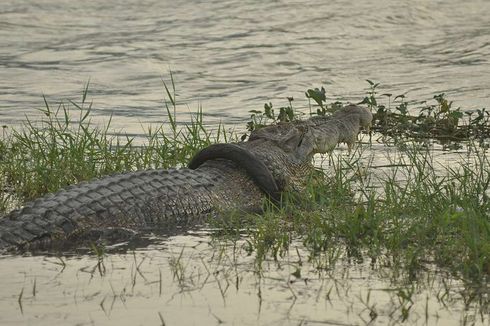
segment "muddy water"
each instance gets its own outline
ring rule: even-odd
[[[100,264],[98,259],[92,256],[62,257],[5,257],[0,260],[2,272],[0,299],[0,321],[2,325],[26,324],[37,325],[63,324],[68,325],[173,325],[361,325],[369,323],[388,325],[395,324],[458,325],[465,321],[479,321],[478,309],[472,304],[463,305],[462,284],[450,280],[443,284],[439,276],[423,276],[419,282],[407,285],[390,283],[389,272],[384,273],[382,268],[372,268],[369,263],[353,264],[341,258],[334,272],[318,271],[312,263],[307,262],[307,256],[301,249],[292,251],[278,263],[273,261],[264,262],[260,274],[254,264],[254,259],[243,250],[244,242],[226,245],[213,243],[202,233],[156,240],[151,246],[126,254],[112,254],[105,257]]]
[[[178,96],[183,114],[202,105],[210,123],[241,121],[248,117],[248,109],[262,109],[264,102],[271,100],[278,105],[284,105],[286,96],[303,98],[305,89],[325,85],[330,100],[340,99],[354,101],[361,100],[369,78],[383,83],[381,91],[396,94],[407,93],[407,97],[414,100],[426,100],[443,91],[459,106],[470,109],[488,106],[490,95],[490,21],[485,13],[490,11],[490,2],[486,0],[402,1],[365,0],[361,1],[242,1],[232,0],[195,1],[153,0],[129,1],[9,0],[3,0],[0,5],[0,122],[12,123],[34,113],[33,108],[43,107],[42,93],[53,103],[66,99],[78,100],[84,83],[90,79],[92,94],[97,114],[103,117],[115,114],[114,126],[126,132],[140,132],[140,122],[161,122],[164,93],[161,78],[170,84],[169,69],[174,70]]]

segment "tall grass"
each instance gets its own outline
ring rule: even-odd
[[[176,123],[175,110],[176,101],[174,97],[169,97],[175,111],[167,105],[162,113],[167,119],[167,123],[154,128],[150,127],[144,131],[146,140],[142,146],[135,145],[134,138],[123,135],[117,136],[111,135],[111,121],[102,126],[92,123],[92,103],[87,103],[88,83],[83,92],[80,103],[71,101],[67,104],[62,103],[54,110],[45,98],[45,108],[40,109],[42,116],[41,121],[35,122],[27,117],[21,128],[8,131],[4,130],[0,143],[0,186],[8,191],[0,195],[0,211],[6,209],[7,198],[14,193],[19,202],[33,199],[49,192],[53,192],[65,186],[109,174],[147,168],[166,168],[185,164],[196,151],[214,142],[228,141],[234,135],[226,132],[222,125],[217,126],[217,130],[206,130],[203,126],[203,117],[201,109],[191,116],[191,121],[181,127]]]

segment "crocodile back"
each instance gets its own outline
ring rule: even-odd
[[[22,208],[12,212],[0,220],[0,252],[13,248],[28,249],[48,245],[53,242],[64,241],[82,236],[86,232],[96,228],[119,227],[131,229],[166,228],[194,223],[203,217],[218,209],[223,209],[229,201],[227,197],[235,195],[228,188],[238,178],[242,182],[248,182],[249,190],[257,195],[261,195],[244,173],[224,164],[218,168],[206,167],[195,170],[186,169],[152,170],[138,171],[114,175],[91,181],[73,185],[28,203]]]

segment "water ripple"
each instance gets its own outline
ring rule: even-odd
[[[414,100],[429,100],[436,92],[445,91],[459,105],[469,109],[488,106],[490,95],[488,84],[490,77],[490,23],[482,13],[490,11],[490,2],[483,0],[470,0],[463,4],[456,0],[438,1],[383,1],[369,0],[358,2],[335,0],[326,3],[321,0],[260,2],[254,1],[170,1],[144,0],[136,3],[130,0],[81,3],[67,0],[46,0],[22,3],[11,0],[4,0],[0,9],[0,105],[2,118],[11,121],[23,118],[23,114],[42,105],[42,93],[54,101],[78,97],[85,82],[90,79],[95,103],[102,117],[117,109],[119,114],[133,118],[134,126],[126,120],[121,125],[128,128],[139,128],[139,120],[150,121],[154,112],[160,110],[164,96],[161,77],[167,78],[169,69],[173,70],[179,92],[179,102],[193,108],[202,105],[206,113],[214,117],[233,120],[247,118],[249,109],[260,109],[265,101],[277,100],[281,106],[287,95],[302,99],[305,88],[327,85],[329,98],[357,101],[364,96],[367,78],[382,82],[382,87],[395,94],[406,93]]]

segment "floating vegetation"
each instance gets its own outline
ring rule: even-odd
[[[490,113],[484,108],[471,111],[463,111],[459,108],[453,108],[453,102],[448,100],[444,93],[433,96],[434,104],[425,103],[414,108],[409,108],[409,104],[406,100],[404,95],[397,95],[392,99],[393,95],[388,93],[380,95],[388,99],[388,105],[380,104],[376,97],[379,84],[368,80],[370,87],[368,95],[359,103],[369,105],[374,115],[373,130],[385,136],[389,136],[395,139],[409,139],[425,143],[429,139],[435,139],[449,148],[462,148],[461,141],[475,141],[481,146],[486,147],[490,145],[484,141],[490,137]]]
[[[463,147],[462,142],[472,141],[483,147],[489,147],[490,143],[484,142],[490,138],[490,112],[485,108],[468,111],[453,107],[453,102],[448,100],[444,93],[433,96],[434,103],[412,103],[407,100],[405,95],[395,95],[388,93],[378,94],[379,84],[367,79],[369,86],[366,97],[356,104],[368,106],[373,114],[372,132],[376,133],[382,137],[382,142],[387,143],[389,139],[397,141],[407,141],[426,142],[432,139],[442,144],[448,149],[458,149]],[[301,113],[294,110],[292,105],[293,97],[287,97],[288,105],[278,108],[279,114],[275,113],[272,103],[265,103],[263,110],[252,110],[250,120],[247,125],[247,129],[251,131],[271,123],[288,122],[300,117]],[[326,91],[324,87],[306,90],[305,95],[308,100],[309,115],[329,115],[342,107],[344,103],[338,101],[327,103]]]

